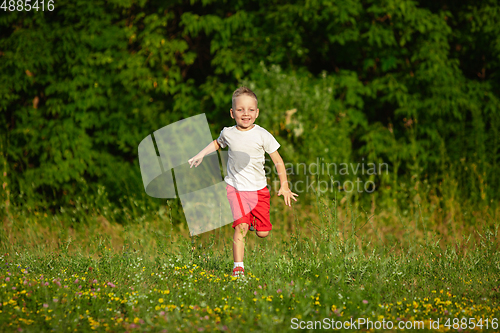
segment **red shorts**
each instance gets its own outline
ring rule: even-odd
[[[237,191],[232,185],[226,185],[227,195],[232,211],[234,221],[232,227],[234,228],[239,224],[244,223],[249,224],[253,224],[257,231],[272,231],[272,225],[270,221],[270,193],[266,186],[262,189],[257,191]]]

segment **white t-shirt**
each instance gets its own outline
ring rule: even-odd
[[[227,170],[227,175],[224,180],[228,184],[240,191],[256,191],[262,189],[267,186],[266,177],[264,167],[265,159],[264,152],[270,154],[276,151],[280,146],[276,139],[265,129],[255,124],[252,129],[245,131],[238,130],[236,126],[228,127],[224,127],[217,141],[222,148],[229,147]]]

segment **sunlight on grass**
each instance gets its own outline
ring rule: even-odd
[[[68,228],[60,217],[34,215],[4,223],[0,261],[0,326],[2,330],[31,332],[48,331],[178,331],[238,331],[242,329],[265,332],[290,330],[293,317],[300,321],[321,321],[325,318],[341,322],[361,318],[373,321],[423,321],[428,328],[430,321],[440,319],[440,331],[456,330],[461,323],[454,318],[475,318],[491,326],[500,313],[498,298],[499,274],[498,230],[494,227],[476,231],[475,236],[463,237],[455,242],[439,240],[434,232],[423,224],[411,224],[403,217],[398,217],[400,228],[393,224],[394,238],[382,233],[374,217],[355,207],[338,207],[336,203],[320,199],[318,203],[320,217],[304,218],[300,224],[294,210],[289,211],[288,221],[272,232],[268,239],[258,239],[251,232],[247,238],[245,268],[249,272],[245,278],[231,278],[232,257],[229,247],[232,230],[230,226],[190,239],[181,236],[189,233],[181,227],[172,225],[167,217],[152,217],[142,224],[132,223],[121,225],[109,222],[103,217],[92,217],[87,224]]]

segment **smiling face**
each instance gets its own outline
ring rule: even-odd
[[[257,107],[257,101],[253,97],[246,95],[241,95],[234,99],[233,107],[230,111],[231,117],[235,120],[237,125],[237,129],[244,131],[250,130],[254,127],[254,123],[259,114],[259,110]]]

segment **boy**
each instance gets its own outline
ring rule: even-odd
[[[228,175],[224,179],[227,184],[226,189],[234,219],[233,226],[235,232],[233,238],[233,255],[234,261],[233,276],[244,276],[244,270],[243,260],[244,254],[244,239],[249,228],[253,231],[253,226],[255,225],[256,234],[261,238],[267,237],[272,228],[269,211],[270,207],[270,195],[268,190],[264,168],[265,159],[264,152],[269,154],[276,167],[280,180],[281,186],[277,196],[283,195],[285,204],[291,207],[291,199],[296,200],[295,196],[299,196],[289,189],[284,163],[277,150],[281,146],[268,131],[254,123],[259,114],[258,103],[255,93],[246,87],[240,87],[233,93],[230,114],[237,124],[232,127],[225,127],[217,140],[215,140],[194,157],[189,160],[190,167],[199,165],[202,161],[204,156],[229,145],[229,156],[227,168]]]

